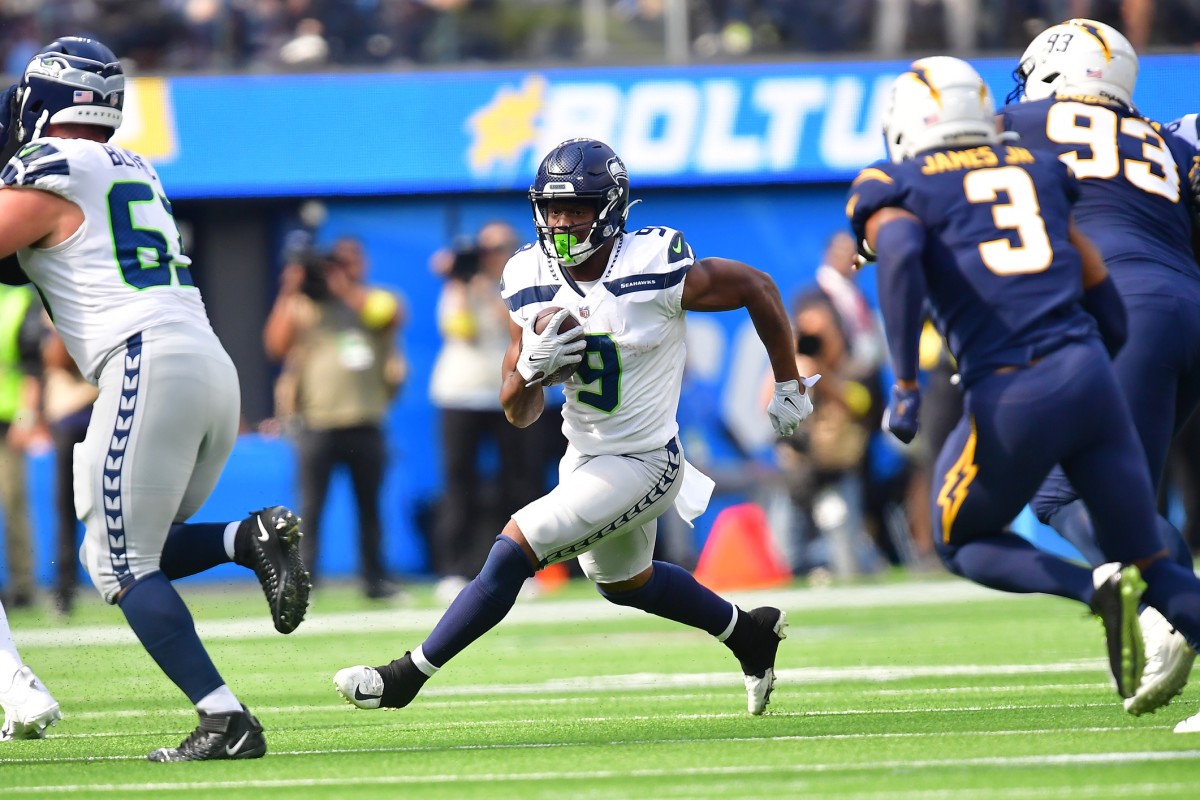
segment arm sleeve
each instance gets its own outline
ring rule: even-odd
[[[1095,318],[1102,338],[1111,357],[1115,357],[1127,339],[1127,314],[1122,300],[1111,277],[1107,276],[1104,280],[1083,292],[1083,308]]]
[[[894,373],[900,380],[915,380],[918,374],[919,346],[924,317],[923,308],[927,292],[922,258],[925,242],[925,228],[915,220],[904,218],[888,222],[879,230],[876,241],[878,252],[877,270],[878,292]]]
[[[865,254],[865,238],[867,222],[876,211],[889,206],[902,207],[906,194],[900,183],[892,173],[889,162],[877,162],[860,172],[851,185],[845,212],[859,247],[859,252]]]
[[[41,377],[43,365],[41,350],[45,332],[45,328],[42,322],[42,307],[36,298],[30,302],[18,331],[18,354],[21,371],[27,375]]]
[[[29,285],[30,280],[21,267],[18,258],[15,253],[0,259],[0,283],[13,286]]]

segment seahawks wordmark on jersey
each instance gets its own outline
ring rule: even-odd
[[[505,267],[502,294],[514,321],[523,327],[545,307],[560,306],[569,309],[582,324],[587,343],[578,372],[565,383],[564,432],[570,443],[584,455],[639,453],[662,447],[678,432],[676,417],[685,359],[685,319],[681,304],[685,275],[696,259],[681,233],[665,227],[647,227],[618,237],[601,279],[573,286],[536,244],[517,251]]]
[[[47,191],[71,201],[81,209],[85,221],[68,240],[49,248],[27,248],[17,252],[21,267],[40,290],[65,345],[85,377],[94,382],[107,355],[133,335],[155,325],[180,322],[212,332],[199,291],[194,286],[170,205],[155,169],[140,156],[116,146],[88,140],[47,137],[22,146],[0,173],[0,182],[6,187]]]

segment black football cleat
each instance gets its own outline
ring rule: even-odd
[[[253,570],[258,578],[270,607],[275,629],[281,633],[288,634],[295,630],[304,618],[308,605],[311,588],[311,577],[304,564],[300,552],[300,540],[303,535],[299,528],[300,519],[285,506],[272,506],[253,513],[241,523],[235,537],[235,563]]]
[[[1110,667],[1119,695],[1125,699],[1134,696],[1141,680],[1145,664],[1144,641],[1139,619],[1138,606],[1146,585],[1135,565],[1123,565],[1113,562],[1096,567],[1093,572],[1093,583],[1095,590],[1091,604],[1092,611],[1101,621],[1105,630]]]
[[[375,668],[360,665],[339,670],[333,680],[338,693],[349,703],[361,709],[403,708],[413,701],[428,678],[412,661],[410,651],[399,659],[395,659],[387,665]]]
[[[149,761],[162,763],[173,762],[261,758],[267,753],[267,746],[262,726],[244,705],[241,711],[221,714],[211,714],[199,713],[199,726],[176,748],[161,748],[150,753],[147,757]]]
[[[747,710],[754,715],[762,715],[769,701],[775,682],[774,668],[780,641],[786,637],[785,630],[788,624],[785,612],[776,608],[764,606],[745,612],[739,609],[737,622],[733,633],[726,642],[739,660],[747,693]]]

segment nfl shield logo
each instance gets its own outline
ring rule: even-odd
[[[585,306],[581,306],[579,309],[579,317],[582,319],[586,319],[590,316],[590,311],[589,307]]]
[[[93,102],[93,92],[89,90],[75,90],[73,93],[73,103],[89,103]]]

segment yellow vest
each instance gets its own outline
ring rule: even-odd
[[[22,384],[24,376],[20,366],[19,333],[32,299],[32,293],[26,288],[0,284],[0,422],[12,422],[20,408]]]

